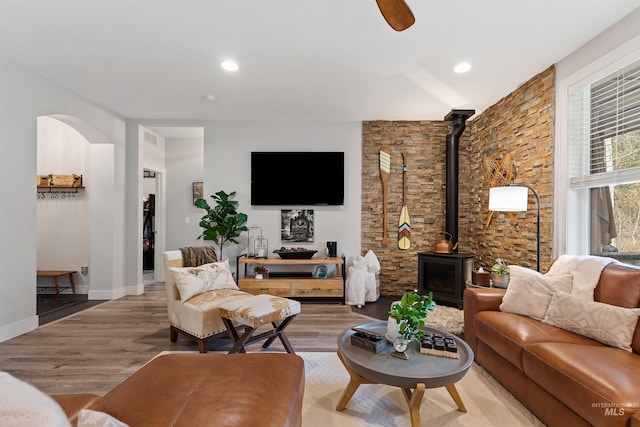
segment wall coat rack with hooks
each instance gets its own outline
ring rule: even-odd
[[[38,199],[46,199],[48,194],[51,199],[63,199],[75,197],[79,189],[84,189],[83,182],[83,176],[74,174],[70,175],[58,175],[51,174],[47,175],[38,175],[36,184],[37,186],[37,195]]]

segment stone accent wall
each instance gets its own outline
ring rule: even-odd
[[[501,159],[504,153],[510,153],[517,167],[516,181],[529,184],[538,192],[541,201],[542,271],[546,271],[551,264],[554,95],[555,69],[551,67],[527,82],[478,116],[472,116],[467,122],[467,127],[460,139],[459,176],[459,252],[476,254],[475,265],[489,268],[499,256],[509,263],[535,268],[536,234],[535,200],[530,194],[529,212],[515,213],[517,223],[514,227],[505,213],[494,213],[491,225],[486,229],[489,185],[484,166],[485,157]],[[377,121],[363,122],[362,183],[362,255],[371,248],[382,264],[381,295],[397,295],[417,289],[417,252],[433,251],[434,244],[445,237],[445,137],[451,131],[451,122],[439,121]],[[407,180],[406,201],[411,219],[411,247],[407,250],[400,250],[397,243],[398,225],[402,202],[402,152],[407,154]],[[392,156],[388,188],[387,211],[388,246],[383,246],[382,193],[379,164],[379,152],[384,146]]]
[[[381,295],[397,295],[417,289],[417,253],[432,250],[435,243],[445,237],[443,233],[445,228],[445,139],[452,123],[443,121],[414,121],[408,122],[375,121],[363,123],[362,184],[362,251],[373,250],[378,257],[382,266],[381,283]],[[402,151],[407,154],[406,201],[411,221],[411,247],[405,251],[398,248],[398,227],[402,203],[402,192],[403,172]],[[388,186],[387,211],[388,246],[382,246],[383,231],[382,212],[382,188],[379,165],[379,152],[382,147],[388,148],[391,158],[391,168]],[[460,162],[461,174],[469,175],[468,162]],[[468,188],[460,188],[460,194],[467,194]],[[468,250],[469,246],[463,245],[462,250]]]
[[[528,212],[514,212],[517,224],[513,225],[508,213],[494,212],[491,224],[487,227],[489,185],[483,162],[486,157],[501,160],[505,152],[511,156],[516,166],[514,182],[526,183],[536,190],[540,199],[541,231],[541,272],[546,272],[551,265],[553,220],[553,161],[555,102],[555,67],[550,67],[527,82],[485,111],[468,125],[468,148],[472,161],[471,174],[473,181],[468,197],[472,204],[468,215],[472,218],[467,231],[476,259],[476,265],[490,268],[498,257],[508,263],[536,269],[536,204],[534,195],[529,191]]]

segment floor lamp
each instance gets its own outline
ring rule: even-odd
[[[540,202],[537,192],[529,185],[521,183],[512,183],[505,186],[490,188],[489,197],[489,211],[506,212],[520,212],[528,210],[528,190],[532,191],[536,199],[537,209],[537,271],[540,272]]]

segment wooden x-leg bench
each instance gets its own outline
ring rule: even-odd
[[[49,271],[37,270],[37,277],[51,277],[54,279],[54,283],[56,290],[56,294],[59,295],[60,293],[59,277],[68,275],[71,289],[74,295],[76,294],[75,284],[74,281],[73,274],[78,271]]]
[[[285,333],[285,329],[296,315],[300,313],[300,303],[294,300],[266,294],[262,294],[230,301],[221,305],[219,309],[219,314],[234,345],[228,353],[245,353],[245,345],[265,339],[266,340],[262,347],[267,349],[275,339],[279,338],[288,353],[296,354]],[[273,329],[254,336],[254,332],[258,327],[271,323]],[[245,329],[243,334],[239,335],[235,327],[234,322],[244,325]]]

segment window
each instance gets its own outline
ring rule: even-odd
[[[625,263],[640,265],[640,60],[636,60],[590,82],[581,82],[570,89],[567,102],[567,139],[568,145],[567,162],[569,183],[567,193],[567,253],[589,254],[613,257]]]

